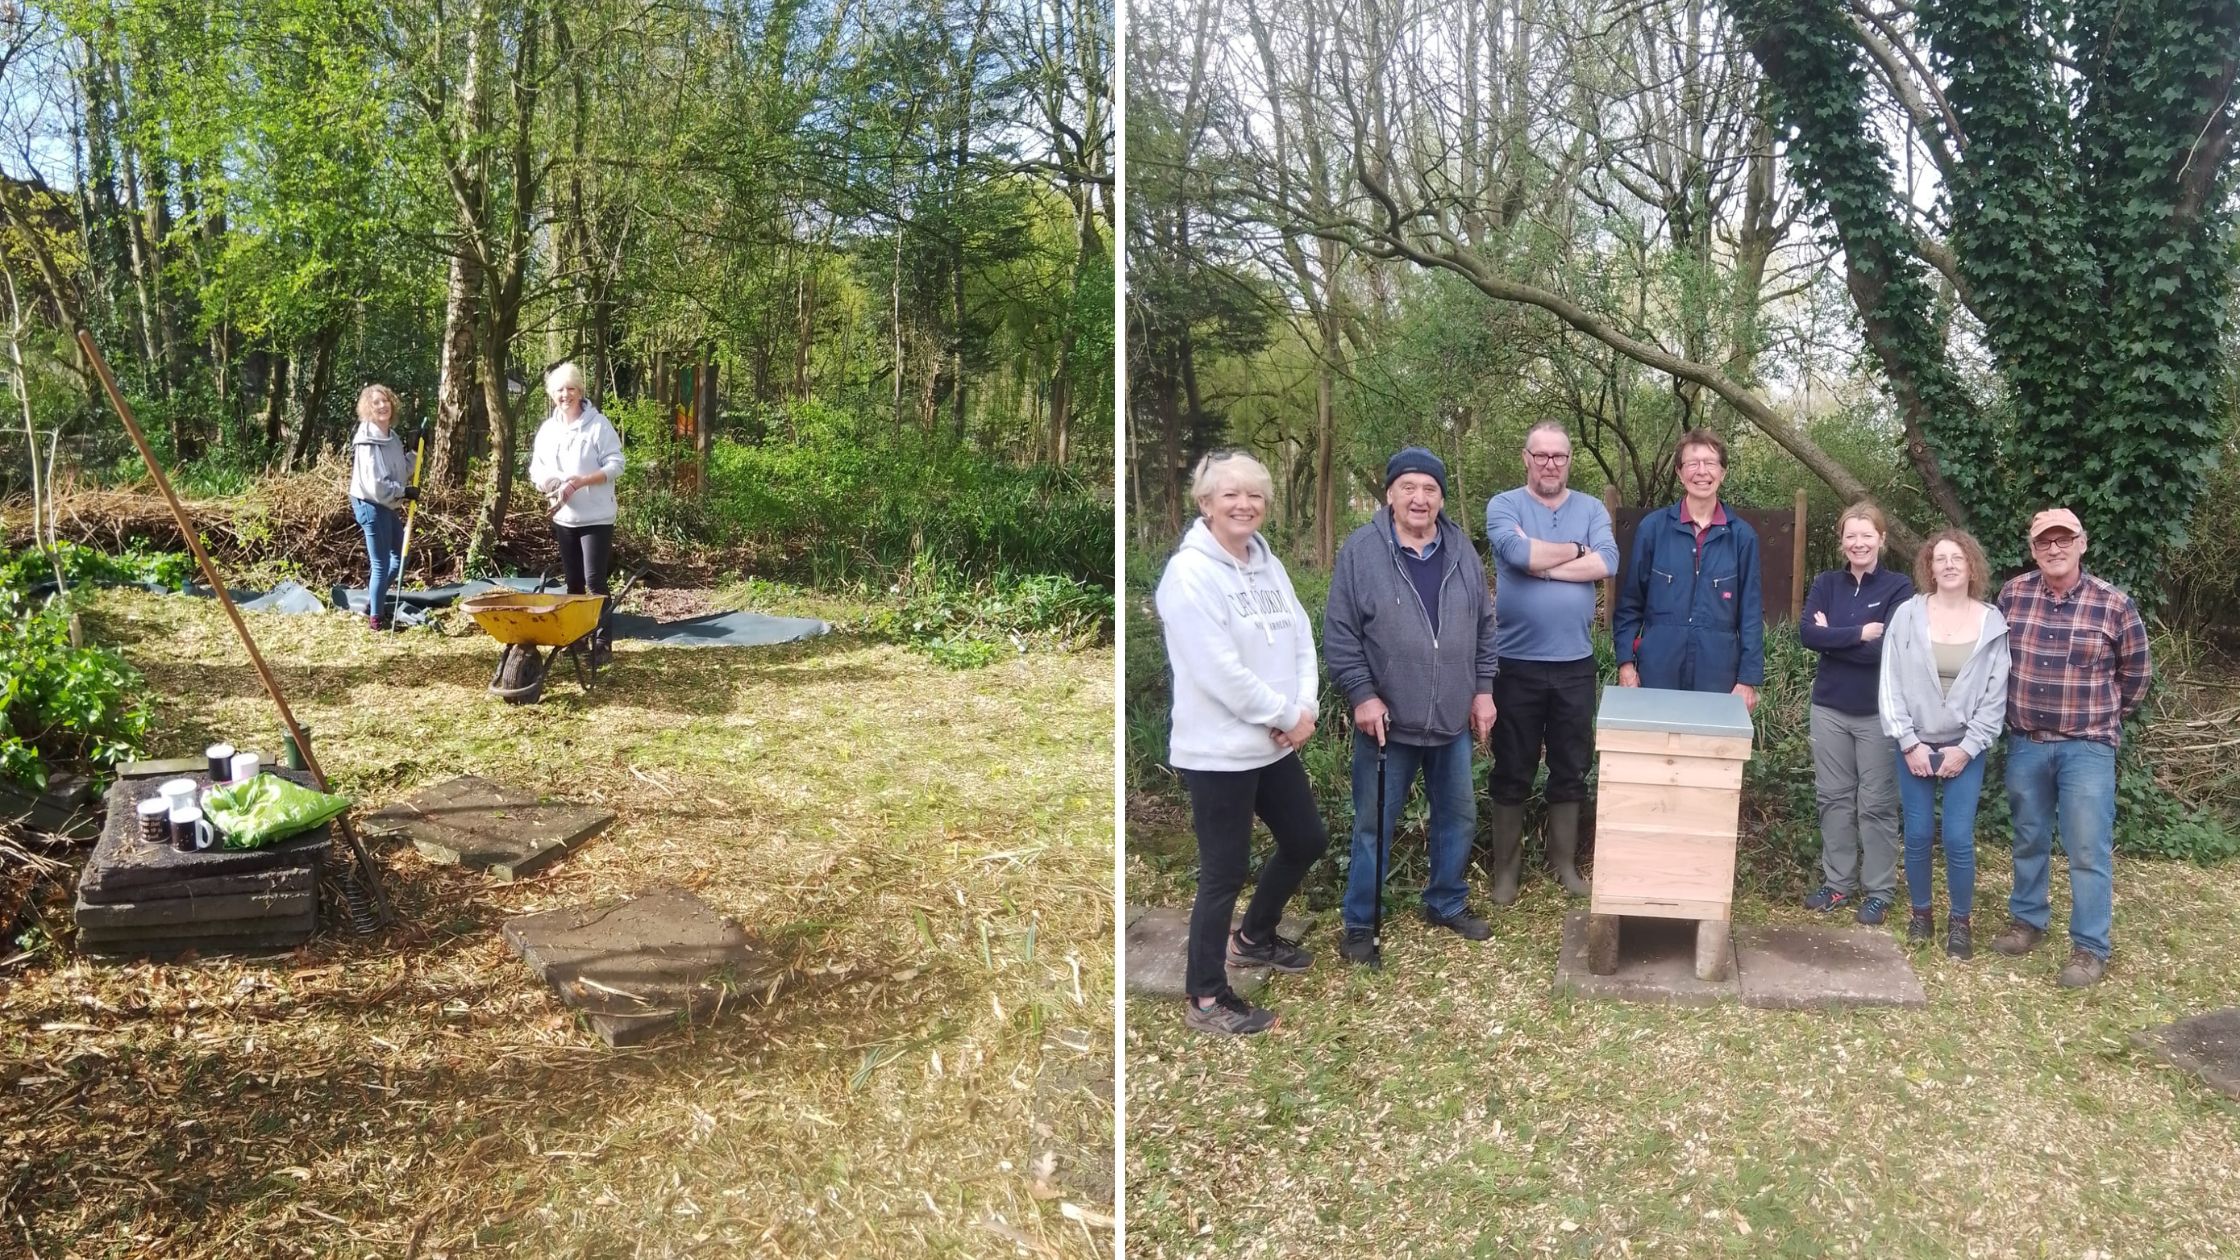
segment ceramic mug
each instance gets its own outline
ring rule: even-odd
[[[205,751],[209,776],[213,782],[224,782],[230,772],[230,764],[236,751],[230,743],[221,742],[208,746]]]
[[[170,798],[159,795],[140,800],[137,805],[137,836],[143,842],[151,844],[162,844],[168,841],[168,817],[171,807]]]
[[[205,818],[202,810],[194,805],[171,810],[168,816],[172,846],[181,851],[190,852],[210,849],[215,841],[215,832],[212,824]]]
[[[195,805],[197,786],[196,780],[189,778],[179,778],[166,781],[159,786],[158,791],[159,796],[169,801],[172,809]]]
[[[231,760],[231,782],[238,783],[245,782],[257,776],[261,770],[261,757],[255,752],[242,752],[234,754]]]

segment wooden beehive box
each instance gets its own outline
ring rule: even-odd
[[[1752,728],[1747,708],[1739,697],[1729,694],[1609,686],[1604,690],[1595,726],[1599,766],[1591,913],[1721,921],[1730,919],[1744,763],[1751,757]]]

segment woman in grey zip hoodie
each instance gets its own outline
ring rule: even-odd
[[[417,489],[410,485],[411,467],[402,441],[392,430],[400,407],[396,394],[384,384],[368,384],[360,393],[355,410],[360,422],[352,439],[353,462],[349,490],[353,515],[361,529],[369,556],[368,625],[377,631],[391,628],[390,593],[399,573],[403,526],[401,512],[404,504],[417,497]]]
[[[1983,600],[1991,576],[1981,546],[1964,531],[1944,530],[1926,540],[1916,557],[1916,594],[1891,613],[1884,638],[1877,703],[1884,730],[1896,741],[1904,839],[1904,864],[1911,906],[1908,942],[1925,943],[1933,939],[1931,853],[1937,800],[1942,796],[1949,910],[1946,951],[1957,959],[1972,957],[1972,911],[1976,870],[1973,824],[1984,775],[1984,756],[2002,732],[2011,664],[2006,624],[1998,609]]]

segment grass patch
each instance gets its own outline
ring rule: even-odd
[[[1453,1255],[2224,1255],[2240,1208],[2240,1107],[2131,1049],[2132,1030],[2231,1003],[2240,979],[2225,927],[2240,918],[2240,890],[2183,862],[2121,863],[2114,966],[2100,988],[2072,994],[2052,982],[2068,951],[2060,936],[2029,958],[1914,956],[1929,1009],[1813,1014],[1722,1008],[1695,1010],[1572,1000],[1551,994],[1564,900],[1539,872],[1516,907],[1494,914],[1495,939],[1472,947],[1406,913],[1411,890],[1398,885],[1387,916],[1386,973],[1365,975],[1336,960],[1334,910],[1316,915],[1311,972],[1278,979],[1262,998],[1285,1016],[1273,1035],[1232,1043],[1186,1033],[1177,1003],[1131,1000],[1127,1011],[1129,1244],[1140,1256]],[[1134,855],[1175,849],[1173,835],[1137,835],[1131,810],[1130,901],[1175,903],[1188,899],[1188,873]],[[2011,874],[2004,846],[1983,846],[1977,917],[1981,942],[2001,923]],[[1738,920],[1804,922],[1810,914],[1755,897],[1737,907]],[[2056,928],[2066,916],[2066,877],[2055,875]]]
[[[251,617],[251,624],[337,785],[369,806],[463,771],[617,810],[614,829],[536,878],[501,886],[392,847],[380,852],[405,927],[369,942],[327,934],[284,959],[99,967],[68,957],[68,908],[49,905],[42,927],[59,945],[8,963],[0,999],[0,1145],[9,1178],[0,1251],[58,1255],[972,1255],[1010,1252],[1020,1238],[1051,1254],[1108,1255],[1111,1243],[1061,1215],[1066,1202],[1109,1213],[1112,1187],[1111,651],[1014,655],[969,673],[944,670],[902,647],[848,634],[763,650],[682,650],[624,642],[597,695],[585,697],[563,668],[537,707],[509,708],[484,693],[498,648],[455,616],[441,629],[375,637],[346,617]],[[503,946],[496,928],[509,915],[624,893],[663,880],[690,886],[791,960],[796,983],[704,1026],[628,1052],[604,1050]],[[88,629],[143,671],[153,704],[152,749],[177,753],[222,734],[247,747],[277,746],[276,719],[214,604],[111,590],[88,605]],[[847,623],[873,611],[801,592],[792,608]]]

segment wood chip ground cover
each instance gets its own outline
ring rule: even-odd
[[[512,886],[423,862],[404,844],[380,851],[405,928],[368,942],[331,934],[281,959],[103,967],[47,950],[0,970],[0,1253],[57,1256],[1109,1255],[1112,1202],[1111,653],[1032,653],[967,673],[844,635],[754,652],[668,650],[624,643],[596,696],[555,680],[541,705],[513,709],[484,694],[497,647],[469,625],[376,638],[346,617],[266,618],[251,623],[339,788],[376,803],[463,771],[618,811],[616,827],[552,869]],[[496,926],[509,915],[618,895],[665,879],[694,889],[787,959],[787,982],[704,1026],[625,1052],[602,1048],[500,942]],[[146,672],[162,749],[271,742],[277,722],[214,604],[113,591],[95,601],[88,627]]]
[[[1178,1003],[1131,999],[1126,1016],[1128,1241],[1131,1256],[1889,1255],[2230,1256],[2240,1194],[2240,1106],[2130,1046],[2131,1030],[2230,1003],[2240,972],[2231,944],[2240,892],[2224,875],[2181,864],[2125,862],[2118,869],[2117,963],[2099,989],[2072,994],[2052,984],[2068,950],[2059,938],[2023,960],[1914,955],[1930,1008],[1822,1013],[1673,1008],[1557,999],[1550,991],[1564,903],[1542,882],[1513,909],[1494,913],[1495,939],[1473,947],[1402,912],[1388,917],[1390,971],[1351,973],[1336,961],[1331,918],[1310,933],[1314,970],[1278,979],[1261,998],[1284,1016],[1270,1037],[1224,1042],[1185,1032]],[[1978,940],[2001,924],[2011,871],[2003,850],[1984,850]],[[1130,860],[1130,900],[1177,902],[1189,894],[1174,874]],[[1737,909],[1744,921],[1808,922],[1807,912],[1755,903]],[[2067,880],[2055,877],[2056,923],[2066,912]]]

